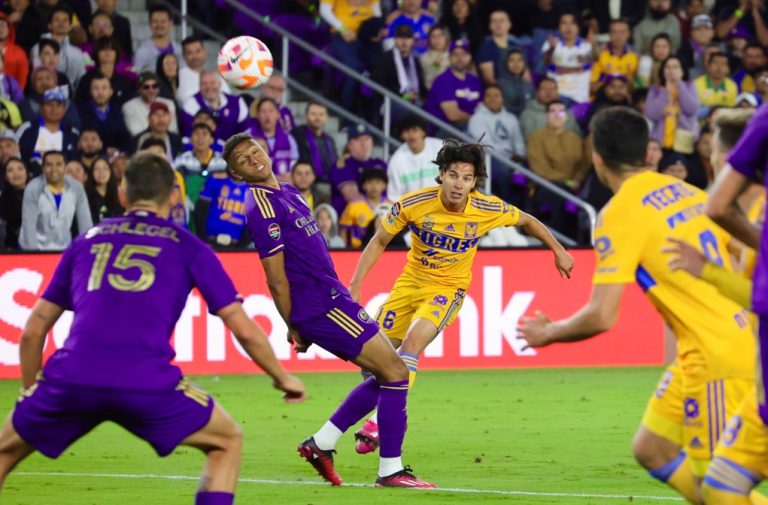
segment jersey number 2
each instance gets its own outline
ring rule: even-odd
[[[134,292],[140,292],[145,291],[153,285],[156,277],[154,265],[147,261],[132,257],[138,254],[157,258],[162,249],[158,247],[154,247],[128,244],[123,246],[119,251],[111,266],[115,269],[124,271],[134,268],[139,268],[140,276],[134,280],[126,279],[122,274],[111,273],[106,276],[110,286],[119,291]],[[95,291],[101,288],[104,273],[112,255],[113,243],[100,243],[92,245],[90,253],[96,256],[89,277],[87,291]]]
[[[723,265],[723,260],[715,234],[710,230],[706,230],[699,234],[700,243],[704,254],[709,261],[718,265]]]

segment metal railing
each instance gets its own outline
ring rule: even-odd
[[[364,123],[383,141],[384,157],[388,159],[389,145],[399,145],[391,136],[390,127],[391,107],[393,102],[463,142],[476,142],[470,136],[400,97],[357,71],[347,66],[293,34],[269,21],[249,7],[242,4],[237,0],[222,0],[236,10],[245,14],[266,28],[282,37],[281,52],[281,71],[288,84],[312,99],[327,105],[329,109],[348,119]],[[382,130],[364,121],[292,79],[289,75],[289,43],[293,43],[337,70],[363,84],[383,97],[384,120]],[[590,226],[590,241],[594,241],[594,230],[596,222],[596,211],[591,205],[518,163],[506,159],[491,151],[489,155],[492,159],[522,175],[527,179],[540,185],[564,199],[571,202],[586,213]],[[188,0],[182,0],[182,10],[171,8],[178,14],[182,14],[182,23],[189,22],[217,40],[225,40],[221,35],[186,14],[186,4]],[[551,231],[563,242],[571,246],[577,245],[576,241],[553,229]],[[490,195],[491,170],[490,163],[488,167],[489,174],[485,190]],[[182,24],[182,31],[186,31],[186,26]]]

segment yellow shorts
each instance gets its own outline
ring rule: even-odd
[[[768,430],[762,421],[758,413],[757,396],[757,390],[754,386],[745,396],[734,415],[730,418],[725,431],[718,442],[715,452],[715,456],[725,458],[751,471],[755,474],[764,477],[768,476]]]
[[[690,458],[693,473],[698,477],[704,476],[718,440],[725,430],[727,420],[735,414],[740,403],[754,383],[753,379],[733,378],[704,382],[686,380],[676,361],[665,371],[659,384],[646,409],[642,424],[652,432],[677,444],[684,448]]]
[[[384,334],[390,338],[398,340],[404,340],[412,321],[418,318],[423,318],[433,322],[440,332],[455,319],[464,300],[465,290],[443,286],[423,286],[414,284],[411,280],[398,279],[388,297],[377,313],[375,318]]]

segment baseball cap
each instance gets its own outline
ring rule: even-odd
[[[42,102],[54,101],[58,101],[63,103],[66,102],[66,98],[60,88],[54,87],[44,92],[43,98]]]
[[[694,17],[691,24],[691,28],[694,29],[702,27],[713,28],[714,26],[712,20],[708,15],[704,14],[699,14]]]
[[[169,107],[164,103],[159,101],[154,101],[150,106],[149,111],[149,115],[150,115],[157,111],[161,110],[167,112],[165,113],[170,113]]]
[[[396,28],[394,34],[394,38],[413,38],[414,34],[414,31],[412,26],[408,24],[399,24]]]
[[[468,40],[464,38],[459,38],[451,42],[449,52],[452,53],[456,49],[462,49],[470,53],[470,44]]]
[[[736,25],[728,34],[728,38],[733,39],[737,38],[741,38],[749,40],[752,40],[753,37],[749,30],[742,26]]]
[[[350,126],[348,129],[348,141],[355,138],[365,135],[369,135],[372,136],[372,132],[363,124],[357,124],[359,125]]]
[[[751,93],[743,92],[736,97],[735,104],[737,105],[741,103],[742,101],[746,101],[751,107],[757,107],[758,103],[755,95]]]

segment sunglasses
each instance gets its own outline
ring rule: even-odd
[[[146,84],[142,85],[142,89],[148,90],[151,89],[158,89],[159,87],[159,85],[155,83],[156,84]]]

